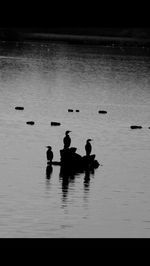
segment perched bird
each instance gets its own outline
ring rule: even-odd
[[[52,162],[53,158],[52,146],[51,148],[51,146],[47,146],[48,149],[46,155],[47,153],[47,160],[51,162]]]
[[[90,141],[92,141],[92,139],[88,139],[86,142],[85,149],[86,151],[86,155],[90,155],[92,150],[92,147]]]
[[[70,148],[69,147],[71,143],[71,139],[69,135],[69,133],[72,131],[66,131],[65,134],[65,136],[63,140],[64,145],[64,149]]]

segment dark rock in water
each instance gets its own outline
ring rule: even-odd
[[[99,163],[97,160],[94,160],[93,164],[94,168],[98,168],[100,164]]]
[[[24,107],[20,107],[18,106],[14,108],[17,110],[24,110]]]
[[[61,150],[60,151],[61,161],[61,165],[62,165],[68,168],[68,167],[70,168],[74,168],[79,170],[81,168],[82,160],[82,156],[76,153],[77,148],[71,147],[73,148],[69,148]]]
[[[108,112],[104,110],[99,110],[99,112],[97,113],[105,114]]]
[[[94,153],[93,155],[89,155],[83,156],[83,160],[87,163],[89,163],[93,161],[94,161],[96,155]]]
[[[73,112],[73,109],[68,109],[68,112]]]
[[[77,153],[76,152],[77,148],[73,147],[69,148],[60,150],[61,161],[64,162],[68,162],[66,163],[74,161],[74,159],[77,159],[77,156],[79,158]],[[83,157],[79,155],[81,159]]]
[[[83,157],[77,153],[76,152],[77,148],[71,147],[73,148],[69,148],[60,150],[61,161],[61,165],[66,168],[73,169],[80,172],[81,170],[81,172],[87,169],[93,169],[98,167],[99,165],[98,161],[95,160],[95,154],[86,156],[83,156]]]
[[[83,156],[83,164],[85,169],[96,168],[100,165],[99,164],[97,165],[96,166],[95,162],[99,163],[95,160],[95,156],[96,156],[94,153],[93,155],[89,155]]]
[[[61,124],[62,123],[56,122],[51,122],[51,126],[60,126]]]
[[[73,147],[71,147],[70,149],[69,147],[70,153],[74,154],[75,153],[76,153],[77,148]]]
[[[141,129],[142,127],[143,126],[139,126],[133,125],[129,127],[132,129]]]
[[[33,121],[29,121],[25,123],[29,125],[34,125],[36,123]]]
[[[80,112],[77,108],[76,112]]]

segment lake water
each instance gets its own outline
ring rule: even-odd
[[[118,48],[71,44],[54,42],[46,43],[8,43],[4,42],[0,44],[0,180],[0,237],[42,237],[46,238],[103,237],[150,237],[150,128],[150,76],[150,54],[148,49]],[[53,166],[52,173],[48,179],[47,175],[46,146],[51,145],[53,149],[55,162],[60,160],[59,150],[63,147],[63,138],[66,130],[71,130],[72,146],[77,147],[77,151],[81,156],[85,154],[84,146],[87,138],[92,138],[92,153],[96,154],[96,158],[101,165],[87,178],[84,173],[76,175],[65,182],[60,176],[60,166]],[[51,127],[50,121],[57,121],[61,123],[61,127]],[[129,125],[140,125],[144,128],[137,130],[131,130]],[[25,123],[30,120],[35,121],[35,126],[30,126]],[[23,111],[14,110],[16,106],[25,106]],[[108,114],[99,114],[98,110],[106,110]],[[69,108],[80,111],[71,113],[67,112]]]

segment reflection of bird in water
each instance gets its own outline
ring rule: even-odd
[[[91,172],[91,170],[87,170],[85,171],[84,182],[84,191],[87,192],[89,191],[90,179],[91,176],[94,177],[94,168]]]
[[[51,146],[47,146],[48,150],[47,151],[47,160],[51,162],[52,162],[53,158],[53,154]]]
[[[61,166],[60,170],[59,177],[62,184],[62,201],[63,205],[62,205],[63,207],[66,202],[68,194],[69,180],[69,175],[70,174],[66,173],[66,169],[63,169]]]
[[[90,172],[91,171],[87,170],[85,172],[84,182],[84,186],[85,190],[88,190],[90,182]]]
[[[73,185],[75,178],[75,173],[71,170],[73,169],[66,167],[68,166],[64,167],[61,166],[60,169],[59,177],[62,185],[62,198],[63,206],[66,206],[63,204],[66,204],[68,195],[69,188],[69,184],[72,183]]]
[[[92,139],[88,139],[86,142],[85,149],[86,151],[86,155],[90,155],[92,150],[92,147],[90,141],[92,141]]]
[[[46,178],[49,179],[50,179],[53,171],[53,169],[52,165],[47,165],[46,170]]]
[[[64,144],[64,149],[70,148],[69,147],[71,143],[71,139],[69,135],[69,133],[72,131],[66,131],[65,134],[65,136],[63,140]]]

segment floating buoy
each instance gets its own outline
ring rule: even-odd
[[[77,108],[76,112],[80,112]]]
[[[34,125],[36,123],[33,121],[27,121],[26,124],[30,125]]]
[[[60,126],[61,124],[62,123],[56,122],[51,122],[51,126]]]
[[[14,108],[17,110],[24,110],[24,107],[20,107],[18,106]]]
[[[68,109],[68,112],[73,112],[73,109]]]
[[[133,125],[129,127],[132,129],[141,129],[142,127],[143,126],[139,126]]]
[[[104,110],[99,110],[99,112],[97,113],[105,114],[108,112]]]

